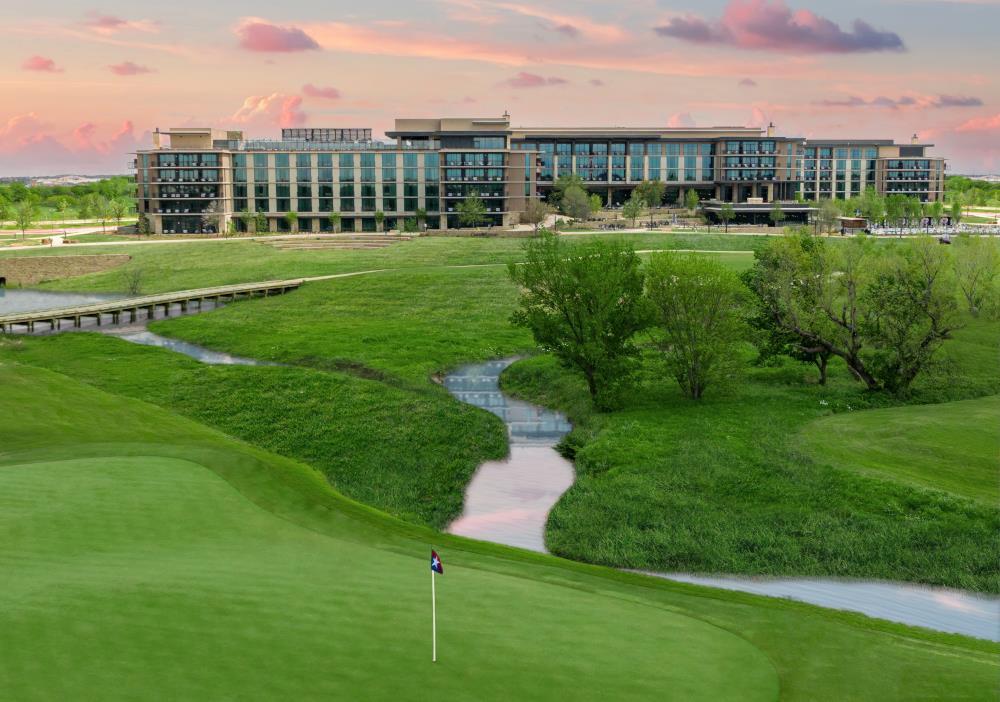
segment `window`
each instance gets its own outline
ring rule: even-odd
[[[502,149],[506,148],[506,138],[501,136],[499,137],[473,137],[473,148],[478,149]]]
[[[634,157],[639,156],[643,156],[645,151],[644,144],[640,143],[629,143],[629,154]]]

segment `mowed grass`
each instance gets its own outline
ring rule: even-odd
[[[373,250],[279,250],[263,242],[214,239],[196,243],[162,243],[59,249],[46,248],[35,251],[2,251],[0,256],[33,255],[74,255],[100,253],[127,253],[133,259],[121,269],[104,273],[56,280],[43,284],[43,288],[87,292],[120,292],[124,290],[124,271],[141,270],[143,293],[152,293],[238,283],[325,275],[386,268],[417,268],[430,266],[504,264],[522,259],[523,238],[491,238],[420,237],[409,241],[399,241],[386,248]],[[577,246],[594,237],[627,239],[638,249],[752,250],[763,243],[764,237],[725,236],[721,234],[652,232],[640,234],[603,234],[566,236],[567,245]]]
[[[1000,588],[995,556],[1000,532],[1000,511],[995,500],[971,499],[968,493],[954,489],[953,476],[964,475],[966,458],[983,458],[973,481],[983,496],[996,478],[996,452],[990,470],[988,454],[1000,422],[997,403],[984,400],[963,431],[969,447],[943,429],[936,439],[943,464],[911,468],[920,476],[921,486],[898,481],[910,453],[899,453],[894,476],[837,469],[849,458],[850,447],[830,458],[823,444],[810,456],[800,451],[796,434],[808,425],[809,437],[828,424],[859,429],[878,425],[883,412],[928,416],[946,405],[883,410],[863,409],[892,399],[865,394],[838,363],[826,388],[807,381],[815,370],[792,362],[773,368],[750,369],[742,382],[711,390],[700,403],[684,399],[653,353],[646,357],[640,385],[618,412],[592,413],[583,382],[544,355],[516,363],[505,372],[502,383],[512,394],[567,411],[577,425],[565,444],[574,453],[578,480],[550,513],[546,544],[556,554],[577,560],[663,571],[857,577],[914,581],[996,593]],[[945,356],[953,363],[927,378],[913,399],[926,401],[998,392],[997,368],[978,363],[984,348],[996,348],[997,323],[978,321],[960,332]],[[875,435],[868,450],[888,457],[900,442],[885,444]]]
[[[340,497],[309,467],[257,449],[149,404],[103,392],[58,373],[7,361],[0,363],[0,436],[0,562],[6,575],[0,597],[0,685],[9,699],[336,699],[407,700],[612,699],[759,700],[878,699],[887,700],[992,699],[998,645],[916,630],[798,604],[673,584],[468,541],[404,524]],[[434,545],[444,557],[445,575],[438,578],[439,663],[430,663],[428,550]]]
[[[995,506],[1000,502],[1000,395],[976,399],[929,405],[908,406],[834,415],[817,420],[807,425],[799,435],[802,449],[816,461],[840,468],[873,474],[916,486],[945,491]]]

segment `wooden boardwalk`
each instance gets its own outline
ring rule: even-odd
[[[162,308],[165,316],[169,316],[172,307],[179,304],[182,315],[191,306],[196,304],[199,311],[206,300],[216,304],[241,298],[262,297],[284,293],[298,288],[304,281],[300,279],[295,279],[230,285],[112,300],[72,307],[0,315],[0,333],[15,333],[15,327],[21,327],[21,332],[33,333],[37,324],[48,325],[49,330],[59,330],[65,321],[76,328],[82,327],[82,321],[88,318],[95,318],[99,327],[105,316],[110,315],[112,324],[120,324],[124,314],[129,322],[137,322],[139,310],[146,310],[148,319],[154,318],[157,308]]]

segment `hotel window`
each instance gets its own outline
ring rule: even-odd
[[[264,183],[268,182],[268,158],[266,154],[254,154],[253,160],[254,166],[254,180],[258,183]]]
[[[573,153],[576,155],[590,155],[590,144],[586,143],[575,143],[573,146]]]
[[[727,141],[725,145],[725,154],[740,154],[740,142],[732,141]]]
[[[407,153],[403,155],[404,157],[404,182],[416,182],[418,179],[418,163],[417,154],[413,153]]]
[[[340,212],[354,212],[355,208],[354,199],[341,197],[340,200]]]
[[[289,154],[285,153],[283,154],[275,154],[275,178],[276,182],[285,183],[290,182]]]
[[[865,152],[867,159],[878,159],[878,148],[868,148]]]
[[[613,143],[611,146],[611,155],[626,155],[626,147],[625,143]],[[594,154],[601,153],[595,150]],[[606,149],[606,145],[602,144],[602,146]],[[604,153],[607,153],[605,149]],[[597,146],[595,143],[595,147]]]
[[[851,151],[851,159],[859,159],[863,156],[861,156],[862,152],[860,148],[852,148]]]
[[[699,151],[701,155],[706,156],[712,154],[712,144],[704,143],[699,145]]]
[[[684,145],[684,154],[687,158],[687,156],[697,156],[698,152],[698,145],[689,143]]]
[[[353,154],[341,154],[339,158],[339,181],[342,183],[354,181],[354,170],[353,165],[354,163]]]
[[[835,151],[835,158],[840,159],[846,159],[849,151],[845,148],[837,148]]]
[[[697,181],[697,169],[693,168],[685,168],[685,173],[684,177],[685,181]]]
[[[643,143],[629,143],[629,155],[635,157],[639,157],[643,156],[645,152],[645,148]]]
[[[361,208],[363,212],[374,212],[376,209],[376,186],[371,183],[366,183],[361,185]]]
[[[396,154],[382,154],[381,158],[382,174],[382,178],[383,182],[395,182],[397,177],[396,170]]]
[[[669,156],[678,156],[680,153],[680,144],[671,143],[673,144],[665,144],[666,154]]]
[[[644,157],[640,155],[634,155],[631,157],[630,168],[630,180],[635,181],[642,181],[644,178],[644,172],[645,168]]]
[[[502,149],[506,148],[506,137],[473,137],[473,148],[478,149]]]

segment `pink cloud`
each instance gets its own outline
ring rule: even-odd
[[[817,53],[847,53],[906,50],[903,40],[893,32],[877,29],[860,19],[854,20],[850,30],[844,31],[839,25],[808,10],[793,11],[781,0],[731,0],[719,19],[709,20],[693,15],[672,18],[665,24],[653,28],[658,35],[694,43],[728,45],[744,49],[810,54]]]
[[[155,72],[151,68],[128,61],[125,61],[121,63],[108,66],[109,70],[116,75],[122,76],[126,76],[150,73]]]
[[[232,122],[266,128],[276,125],[282,127],[302,126],[307,120],[307,115],[301,110],[302,98],[296,95],[290,95],[279,93],[274,93],[268,96],[250,96],[246,98],[242,106],[231,118]]]
[[[980,132],[1000,130],[1000,112],[993,116],[978,117],[970,119],[957,126],[954,131],[961,133]]]
[[[311,97],[332,100],[336,100],[341,97],[341,93],[335,87],[319,87],[310,83],[303,86],[302,91],[306,96]]]
[[[42,72],[57,73],[63,72],[62,68],[57,67],[53,59],[38,55],[34,55],[25,60],[21,66],[23,70]]]
[[[131,121],[125,121],[109,139],[100,137],[102,128],[90,121],[82,123],[68,132],[59,132],[33,112],[12,117],[6,123],[0,124],[0,154],[5,174],[28,175],[71,173],[111,174],[124,172],[128,153],[135,150],[140,144],[149,142],[148,131],[137,139]]]
[[[239,39],[239,47],[250,51],[286,53],[320,49],[319,44],[306,32],[296,27],[276,25],[260,19],[249,18],[242,21],[235,31]]]
[[[600,79],[594,78],[588,79],[588,84],[595,87],[601,87],[605,85],[604,81]]]
[[[685,112],[683,113],[674,113],[668,120],[666,125],[670,128],[691,128],[696,127],[696,122],[689,113]]]
[[[513,88],[531,88],[566,84],[570,82],[562,78],[553,76],[547,77],[535,74],[524,72],[519,72],[514,76],[502,82],[501,85]]]
[[[137,31],[149,33],[155,33],[159,31],[159,23],[151,20],[128,20],[115,16],[102,14],[95,12],[90,12],[83,24],[94,32],[105,35],[109,35],[125,31]]]
[[[550,10],[541,3],[532,4],[509,2],[494,2],[493,7],[518,15],[538,19],[546,22],[548,28],[570,37],[582,36],[593,41],[610,42],[623,41],[628,35],[624,30],[614,25],[595,21],[588,17],[581,15],[567,15]]]
[[[742,87],[757,87],[757,82],[750,78],[744,78],[739,81],[738,85]]]

